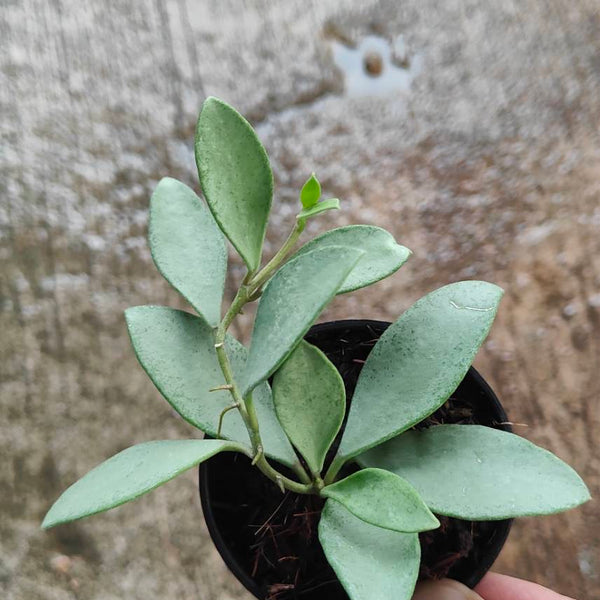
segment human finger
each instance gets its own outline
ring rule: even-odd
[[[479,595],[485,600],[575,600],[534,583],[495,573],[488,573],[479,584],[475,588]]]
[[[448,579],[437,581],[430,581],[419,583],[416,588],[413,600],[482,600],[481,596],[476,593],[467,587],[456,581]]]

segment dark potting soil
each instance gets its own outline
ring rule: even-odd
[[[235,453],[224,453],[216,456],[203,466],[210,495],[209,501],[215,519],[214,523],[230,553],[242,569],[255,583],[255,593],[268,600],[308,599],[347,600],[347,596],[326,559],[318,539],[318,522],[324,501],[316,496],[299,495],[289,492],[283,493],[268,479],[259,475],[245,456]],[[508,532],[508,524],[504,522],[470,522],[438,515],[441,525],[438,529],[420,534],[422,556],[420,579],[435,579],[451,577],[469,585],[474,585],[496,556],[485,557],[491,545],[502,544]],[[339,370],[345,382],[347,399],[351,399],[361,369],[371,349],[388,325],[380,322],[363,322],[360,328],[352,321],[314,327],[306,339],[323,350]],[[502,420],[497,408],[478,400],[483,395],[477,373],[470,372],[450,399],[436,412],[415,428],[420,429],[443,423],[482,424],[502,429],[510,429]],[[334,457],[341,435],[328,454],[328,461]],[[348,466],[348,473],[357,467]]]

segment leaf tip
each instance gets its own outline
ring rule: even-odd
[[[222,99],[215,96],[208,96],[204,101],[202,105],[198,121],[198,125],[200,123],[200,119],[204,113],[206,116],[216,110],[226,112],[236,117],[242,121],[247,123],[247,121],[239,111]]]
[[[157,190],[160,186],[176,184],[180,183],[178,180],[172,177],[168,176],[163,176],[159,181],[156,187]]]
[[[504,289],[496,284],[490,282],[484,281],[477,281],[473,283],[479,284],[483,288],[487,290],[490,294],[496,296],[500,299],[504,294]]]
[[[588,502],[588,501],[592,500],[592,496],[589,489],[583,479],[575,472],[579,480],[580,485],[581,489],[581,496],[578,505],[581,505]]]
[[[210,95],[205,98],[205,99],[202,106],[202,109],[215,105],[221,104],[222,105],[226,103],[216,96]]]
[[[421,530],[426,531],[438,529],[441,525],[441,524],[438,518],[430,511],[429,512],[429,517],[430,525],[431,526],[426,529]]]
[[[484,313],[490,313],[493,318],[498,309],[501,300],[504,294],[504,290],[497,285],[489,282],[477,280],[466,280],[457,282],[436,290],[436,293],[446,289],[455,292],[455,297],[450,299],[450,303],[452,307],[458,310],[466,310]]]
[[[39,528],[45,531],[63,523],[68,522],[68,519],[61,518],[60,510],[57,511],[57,506],[60,502],[60,497],[51,507],[46,514]]]
[[[139,311],[140,307],[136,306],[132,307],[129,307],[124,310],[124,315],[126,323],[129,329],[131,327],[136,315]]]
[[[40,526],[41,529],[45,531],[53,527],[54,525],[49,517],[50,515],[50,511],[49,511],[44,518]]]

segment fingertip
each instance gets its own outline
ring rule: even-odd
[[[430,581],[419,583],[416,588],[413,600],[483,600],[477,593],[458,582],[450,579],[436,581]]]
[[[478,594],[485,600],[574,600],[574,599],[555,592],[537,584],[508,576],[495,573],[488,573],[479,584],[475,588]]]

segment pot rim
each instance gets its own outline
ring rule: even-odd
[[[199,492],[203,514],[208,531],[215,546],[228,568],[249,592],[259,599],[264,596],[263,591],[253,578],[241,566],[226,542],[218,526],[212,510],[207,463],[200,463],[199,468]],[[472,588],[478,583],[489,570],[499,555],[508,537],[514,519],[497,520],[497,529],[487,551],[471,574],[466,583]],[[508,417],[502,405],[491,387],[474,367],[470,366],[465,378],[470,378],[486,397],[495,412],[502,419],[497,428],[507,431],[512,432],[512,428],[508,421]],[[325,322],[314,324],[307,333],[305,337],[337,330],[344,327],[353,327],[371,325],[386,330],[392,323],[387,321],[368,319],[345,319]]]

